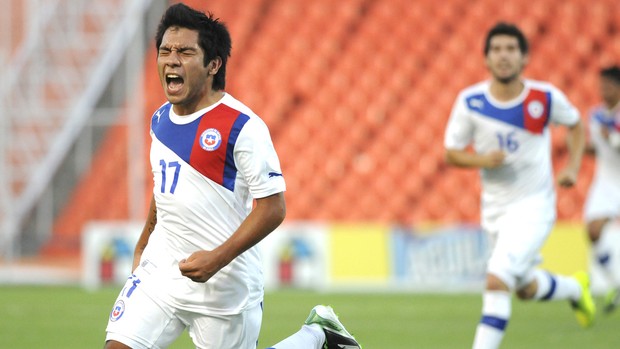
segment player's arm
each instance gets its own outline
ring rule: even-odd
[[[592,157],[596,157],[596,147],[594,139],[598,136],[597,134],[597,129],[595,125],[597,123],[593,119],[593,111],[590,111],[590,115],[588,119],[588,123],[584,123],[583,125],[585,136],[585,141],[584,154]]]
[[[586,133],[584,137],[585,137],[584,144],[585,142],[584,149],[584,155],[593,156],[591,157],[596,157],[596,147],[594,143],[592,134],[592,130],[589,130],[590,132],[588,137],[588,133],[585,131],[583,132]],[[583,126],[585,130],[586,126]]]
[[[585,132],[582,121],[578,120],[574,125],[568,126],[567,143],[569,158],[567,166],[558,174],[558,178],[557,180],[559,185],[565,187],[572,187],[576,182],[585,148],[586,139]]]
[[[181,274],[197,282],[205,282],[241,254],[255,245],[279,226],[285,218],[286,208],[284,196],[285,186],[277,156],[266,124],[258,118],[253,118],[248,121],[239,134],[234,149],[234,159],[238,170],[246,180],[251,194],[257,200],[253,209],[236,230],[223,244],[210,251],[200,251],[193,253],[179,263]],[[278,174],[275,176],[267,175],[270,173]]]
[[[589,156],[596,157],[596,149],[593,143],[591,142],[586,142],[585,148],[584,150],[584,154]]]
[[[592,122],[591,120],[589,124],[583,124],[584,131],[585,135],[585,139],[584,154],[589,156],[596,157],[596,146],[594,142],[596,142],[594,140],[597,135],[596,134],[595,136],[596,130],[593,126]]]
[[[256,200],[256,206],[232,236],[227,240],[223,244],[211,251],[199,251],[192,254],[185,260],[182,260],[179,264],[180,272],[185,276],[196,282],[206,282],[221,269],[227,265],[238,256],[259,242],[279,226],[285,218],[286,212],[284,193],[282,192],[262,198]]]
[[[470,111],[463,96],[459,95],[454,104],[447,124],[444,137],[445,159],[447,164],[459,167],[468,168],[495,168],[500,166],[504,163],[505,155],[502,151],[494,151],[484,154],[477,153],[469,149],[469,145],[473,142],[475,127],[470,117]]]
[[[445,157],[446,162],[450,165],[466,168],[483,168],[490,169],[499,167],[504,163],[505,153],[499,150],[484,154],[479,154],[468,150],[450,149],[446,149]]]
[[[154,230],[155,226],[157,222],[157,212],[156,205],[154,197],[152,197],[148,214],[147,219],[144,226],[141,234],[136,245],[134,250],[134,254],[133,265],[132,270],[135,270],[139,264],[142,254],[144,250],[147,245],[149,237]]]

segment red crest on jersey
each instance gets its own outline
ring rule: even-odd
[[[548,122],[550,111],[550,103],[548,94],[542,91],[536,90],[531,90],[523,103],[524,121],[524,128],[532,133],[541,134]]]

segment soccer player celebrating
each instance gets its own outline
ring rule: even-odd
[[[596,260],[602,267],[609,282],[612,286],[605,298],[604,311],[608,313],[614,310],[620,301],[620,271],[612,260],[614,248],[609,244],[607,231],[611,226],[610,222],[620,216],[620,67],[613,66],[600,70],[600,91],[602,99],[602,103],[591,111],[589,119],[589,129],[590,141],[587,147],[588,153],[596,155],[596,168],[594,180],[590,188],[584,211],[587,230]]]
[[[514,291],[520,299],[553,300],[570,300],[580,325],[589,326],[593,321],[595,309],[589,286],[589,276],[583,271],[571,276],[555,275],[537,268],[540,261],[540,250],[551,231],[556,217],[555,208],[556,203],[551,160],[549,122],[561,124],[568,128],[568,141],[569,159],[567,167],[558,174],[557,181],[561,187],[571,187],[576,182],[584,148],[585,136],[578,112],[561,91],[548,83],[522,78],[522,72],[528,60],[528,43],[520,29],[512,24],[498,23],[487,33],[484,50],[486,64],[491,76],[490,80],[478,83],[463,90],[455,101],[445,133],[446,162],[454,166],[480,169],[482,185],[481,205],[482,211],[481,224],[494,243],[491,255],[488,261],[486,282],[483,298],[482,317],[476,329],[473,349],[499,348],[511,315],[511,295]]]
[[[167,100],[153,115],[150,126],[151,142],[150,159],[154,181],[153,196],[146,223],[135,249],[133,272],[116,300],[108,321],[105,349],[140,348],[167,348],[186,328],[197,348],[220,349],[255,349],[262,320],[263,276],[256,244],[275,229],[285,218],[285,185],[280,166],[267,126],[253,111],[224,91],[226,66],[231,49],[231,38],[225,25],[211,16],[177,3],[168,8],[162,17],[156,35],[157,63],[160,80]],[[330,307],[318,306],[313,309],[301,330],[275,348],[359,348],[357,342],[344,328]]]

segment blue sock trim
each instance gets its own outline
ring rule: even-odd
[[[483,315],[481,320],[480,323],[494,328],[501,331],[504,331],[507,325],[508,321],[508,320],[493,316]]]
[[[545,301],[550,300],[555,292],[557,286],[557,282],[555,277],[553,275],[549,274],[548,274],[551,282],[550,289],[547,294],[546,294],[540,299],[543,301]]]

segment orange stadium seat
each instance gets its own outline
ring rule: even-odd
[[[613,39],[619,32],[620,14],[616,1],[554,0],[524,4],[517,2],[504,3],[490,0],[442,2],[425,0],[413,4],[408,1],[275,1],[251,0],[238,7],[234,2],[221,0],[205,2],[194,0],[185,3],[213,12],[229,25],[233,38],[233,50],[227,84],[231,92],[257,112],[269,124],[288,184],[288,219],[302,219],[380,221],[405,217],[413,220],[474,221],[478,219],[479,186],[476,172],[448,169],[443,161],[443,131],[458,90],[487,77],[483,53],[483,33],[498,20],[512,21],[521,26],[530,39],[532,50],[526,77],[553,82],[565,92],[583,113],[598,100],[597,72],[602,65],[616,63],[620,54],[620,41]],[[574,190],[561,191],[558,201],[559,219],[578,220],[593,170],[592,161],[584,161],[583,179]],[[95,210],[70,202],[58,219],[55,231],[80,231],[80,224],[97,217]],[[71,200],[80,200],[99,195],[96,176],[89,174]],[[98,179],[103,183],[115,179],[105,168],[106,158],[119,152],[100,152],[92,172],[111,177]],[[149,84],[147,114],[164,100],[157,84]],[[564,153],[556,149],[557,163],[565,160]],[[122,209],[127,199],[112,198]],[[554,148],[563,147],[563,141],[554,139]],[[113,212],[114,217],[123,218],[123,212]],[[146,68],[149,73],[154,67],[151,62]]]

